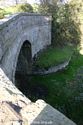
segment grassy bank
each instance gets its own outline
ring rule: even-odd
[[[60,47],[50,47],[46,49],[38,55],[38,56],[34,64],[36,66],[42,68],[48,68],[48,67],[57,65],[62,63],[68,60],[71,56],[73,52],[73,51],[72,47],[68,46],[66,46],[62,48]]]
[[[68,117],[74,121],[79,125],[82,125],[83,123],[83,96],[82,99],[78,99],[78,98],[83,91],[83,72],[82,71],[78,72],[79,70],[83,69],[83,55],[80,55],[78,51],[79,50],[75,50],[72,56],[72,58],[68,67],[65,69],[59,72],[53,74],[42,76],[34,75],[36,76],[32,76],[26,77],[28,76],[22,76],[20,77],[21,83],[19,88],[24,92],[24,94],[28,96],[32,101],[36,101],[38,99],[43,99],[48,103],[63,113]],[[60,55],[60,52],[59,55],[62,56],[66,55],[66,53]],[[54,54],[54,59],[56,56],[54,52]],[[59,47],[59,51],[61,52],[61,50]],[[54,49],[53,51],[55,52]],[[71,51],[70,54],[71,56]],[[56,54],[58,55],[58,53]],[[58,57],[57,58],[58,60]]]
[[[83,109],[82,104],[83,106],[83,101],[81,100],[76,101],[75,98],[79,97],[81,92],[83,92],[83,88],[81,87],[80,87],[82,83],[83,77],[79,77],[81,78],[79,79],[75,76],[77,76],[77,72],[80,67],[83,66],[83,56],[81,55],[77,52],[75,52],[72,57],[71,61],[69,65],[64,71],[58,72],[54,74],[43,76],[34,76],[31,78],[31,82],[34,84],[32,88],[34,87],[35,88],[39,86],[41,89],[41,86],[44,86],[45,89],[46,87],[48,91],[47,94],[42,93],[41,97],[40,98],[44,99],[45,101],[53,106],[64,113],[65,114],[70,118],[76,122],[80,125],[82,125],[83,123]],[[35,97],[35,101],[37,99],[40,97],[37,98],[37,92],[35,91],[33,95],[34,95],[33,99],[33,101]],[[40,89],[38,93],[40,92],[41,94]]]

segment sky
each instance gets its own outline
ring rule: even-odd
[[[27,0],[27,2],[31,4],[38,3],[39,3],[39,0]],[[67,3],[65,2],[69,1],[71,0],[59,0],[63,3]]]
[[[27,0],[27,2],[31,4],[38,3],[40,1],[38,0]]]

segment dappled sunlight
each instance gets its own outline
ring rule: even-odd
[[[80,50],[79,52],[82,56],[83,54],[83,35],[81,35],[80,47]],[[83,32],[83,31],[82,30],[82,32]]]
[[[82,56],[83,54],[83,48],[81,48],[79,52]]]
[[[83,31],[81,31],[81,33],[80,38],[81,36],[80,41],[80,48],[79,52],[82,56],[83,54]]]

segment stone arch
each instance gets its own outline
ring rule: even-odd
[[[17,66],[17,64],[20,52],[22,48],[25,43],[29,43],[27,44],[30,45],[31,49],[30,52],[31,50],[31,59],[32,57],[32,45],[30,39],[29,41],[26,35],[24,35],[19,42],[17,46],[17,50],[16,48],[17,51],[15,56],[13,65],[12,78],[13,83],[15,83],[15,74]]]
[[[31,43],[27,40],[25,41],[24,41],[20,50],[18,58],[16,67],[15,72],[15,77],[14,75],[15,80],[15,84],[16,86],[20,85],[20,82],[17,80],[21,80],[19,79],[22,78],[24,76],[31,74],[32,68],[32,58],[31,47]]]

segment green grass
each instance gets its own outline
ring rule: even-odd
[[[81,101],[75,102],[74,97],[75,97],[80,94],[80,90],[78,81],[75,78],[77,71],[80,67],[81,66],[83,66],[83,56],[78,53],[74,53],[74,54],[70,63],[66,70],[65,70],[61,72],[57,72],[57,73],[45,76],[34,76],[33,79],[33,83],[37,84],[35,85],[43,84],[48,87],[49,92],[48,97],[45,98],[45,101],[49,103],[56,108],[60,109],[60,111],[64,109],[63,113],[64,113],[70,118],[77,122],[77,123],[81,125],[82,122],[83,124],[83,115],[82,117],[83,111],[83,107],[82,109],[83,102]],[[63,107],[62,108],[62,109],[59,108]],[[83,92],[83,89],[82,90]]]
[[[83,55],[80,55],[78,51],[77,50],[73,53],[72,58],[70,62],[68,67],[62,71],[48,75],[40,76],[41,75],[30,76],[28,80],[28,83],[27,82],[25,79],[24,83],[26,83],[26,87],[24,87],[28,89],[28,93],[26,89],[25,95],[26,94],[32,101],[35,101],[40,98],[44,99],[45,101],[63,113],[68,117],[74,121],[79,125],[82,125],[83,123],[83,101],[79,100],[77,102],[74,98],[79,96],[82,91],[83,93],[83,88],[80,88],[80,85],[83,84],[83,78],[81,78],[78,80],[76,76],[77,74],[77,72],[82,65],[83,67]],[[41,93],[42,88],[46,90],[42,92]],[[24,84],[23,83],[23,85],[22,90],[24,86]],[[36,91],[36,88],[39,88],[39,90],[37,89]],[[63,55],[61,52],[61,56]],[[60,49],[59,49],[60,51],[62,50]],[[40,92],[40,97],[39,95]],[[25,92],[25,88],[24,90]],[[71,56],[71,53],[70,54]]]
[[[63,48],[59,47],[61,48],[58,47],[54,48],[52,47],[48,48],[39,54],[39,55],[35,62],[35,65],[41,68],[44,68],[57,65],[64,62],[64,61],[68,60],[71,56],[73,51],[72,47],[66,46]]]

